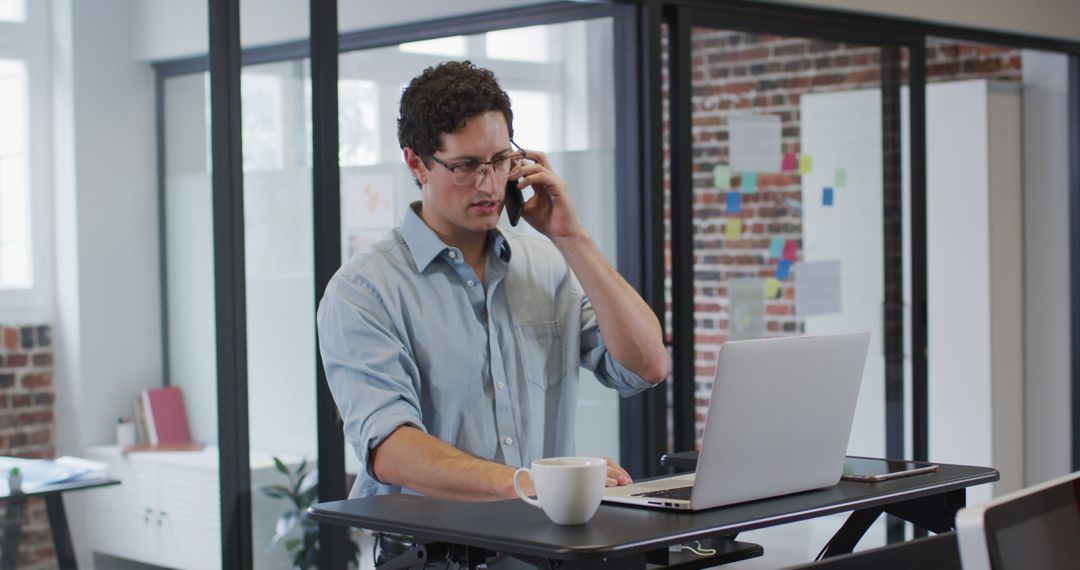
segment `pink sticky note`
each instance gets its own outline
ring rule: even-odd
[[[783,254],[783,258],[793,262],[797,261],[798,255],[798,247],[797,243],[793,240],[787,239],[784,247]]]
[[[798,166],[797,154],[794,152],[787,152],[789,153],[784,153],[782,163],[782,171],[788,172],[796,170]]]

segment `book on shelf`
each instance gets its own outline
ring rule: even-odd
[[[147,451],[190,451],[203,449],[203,444],[192,441],[181,389],[175,386],[167,386],[162,388],[143,390],[134,403],[134,418],[136,429],[136,444],[123,448],[123,453]]]

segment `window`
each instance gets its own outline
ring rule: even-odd
[[[26,8],[24,0],[0,0],[0,22],[22,22],[26,20],[25,8]]]
[[[33,286],[33,275],[31,259],[31,223],[28,173],[27,80],[26,65],[20,60],[0,60],[0,289],[24,289]],[[0,14],[5,5],[0,1]]]

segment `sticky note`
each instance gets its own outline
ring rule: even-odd
[[[781,170],[785,172],[794,171],[798,168],[798,161],[796,152],[788,152],[783,155]]]
[[[780,259],[778,262],[776,272],[776,279],[781,280],[786,280],[789,278],[791,266],[791,262],[787,259]]]
[[[785,259],[792,262],[797,261],[798,255],[798,245],[796,241],[788,239],[785,243],[782,256]]]
[[[826,207],[832,207],[834,199],[834,192],[832,187],[824,187],[822,195],[822,205]]]
[[[778,297],[780,285],[778,280],[774,277],[769,277],[764,280],[765,296],[768,299],[773,299]]]
[[[729,192],[727,195],[727,214],[739,214],[742,210],[742,194],[738,192]]]
[[[841,188],[846,186],[847,173],[845,168],[837,168],[835,173],[834,186]]]
[[[801,174],[807,174],[811,172],[813,164],[813,160],[812,156],[807,154],[802,154],[800,158],[799,170]]]
[[[769,257],[772,258],[776,258],[781,257],[785,243],[785,239],[780,237],[773,237],[770,242]]]
[[[723,164],[717,164],[713,170],[713,179],[714,187],[720,190],[731,189],[731,170],[730,166]]]
[[[758,184],[757,173],[751,172],[745,172],[740,176],[742,177],[741,188],[742,192],[749,193],[757,192]]]
[[[737,240],[741,238],[742,230],[742,220],[739,218],[728,218],[726,226],[726,238],[729,240]]]

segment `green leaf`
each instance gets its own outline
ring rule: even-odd
[[[271,544],[277,543],[291,532],[295,526],[298,518],[296,512],[287,512],[278,518],[275,528],[275,534],[272,539]]]
[[[274,498],[290,498],[293,493],[289,488],[279,485],[273,485],[260,488],[260,489],[264,494]]]
[[[286,466],[278,457],[274,456],[273,459],[276,469],[287,476],[290,475],[288,468]]]

